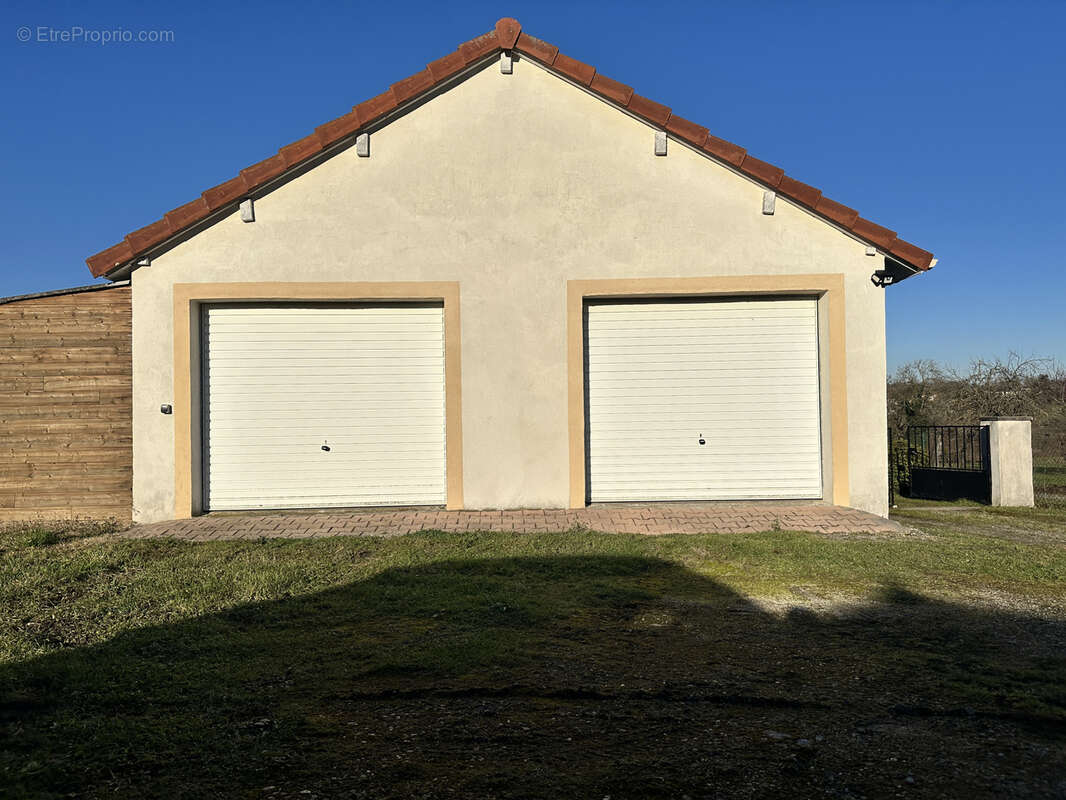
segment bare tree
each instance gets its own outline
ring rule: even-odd
[[[994,416],[1028,416],[1034,419],[1034,453],[1066,454],[1066,367],[1051,358],[1024,358],[1012,352],[1005,358],[976,359],[964,371],[945,367],[928,360],[910,362],[897,369],[888,382],[889,424],[895,438],[902,439],[908,426],[919,425],[976,424],[980,418]]]
[[[902,438],[907,427],[913,425],[936,424],[940,419],[938,401],[942,401],[944,389],[948,380],[947,372],[933,360],[917,360],[900,366],[888,381],[889,423],[896,438]]]
[[[952,370],[948,373],[952,387],[950,407],[953,416],[961,420],[976,420],[982,417],[997,416],[1037,416],[1042,409],[1036,379],[1056,366],[1052,358],[1023,358],[1013,351],[1007,358],[979,359],[972,361],[967,374]]]

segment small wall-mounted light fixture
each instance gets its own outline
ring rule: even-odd
[[[876,270],[870,278],[874,286],[881,287],[888,286],[894,282],[894,276],[887,270]]]
[[[160,407],[160,413],[166,415],[171,415],[173,412],[172,405],[168,404],[162,404]]]

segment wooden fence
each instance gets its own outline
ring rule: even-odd
[[[132,464],[132,433],[131,292],[126,286],[22,298],[0,303],[0,520],[67,517],[114,518],[127,523],[131,514]]]

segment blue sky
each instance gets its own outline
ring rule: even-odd
[[[1059,193],[1066,177],[1066,46],[1066,3],[713,3],[673,4],[635,3],[275,3],[87,4],[8,1],[0,12],[0,66],[3,92],[0,296],[91,283],[83,259],[381,90],[509,15],[517,17],[525,29],[728,139],[936,254],[941,263],[931,272],[887,290],[889,366],[930,357],[963,366],[970,358],[1009,353],[1066,359],[1066,222]],[[85,30],[173,31],[171,43],[37,42],[41,27],[60,34],[76,25]],[[31,41],[19,42],[21,26],[31,29]]]

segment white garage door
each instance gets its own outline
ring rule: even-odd
[[[339,506],[444,504],[445,500],[445,417],[443,308],[439,305],[396,305],[208,306],[203,313],[205,509],[218,510]]]
[[[777,299],[773,300],[595,303],[587,306],[588,460],[591,501],[708,500],[822,497],[821,476],[817,308],[814,299]]]

